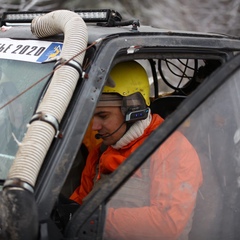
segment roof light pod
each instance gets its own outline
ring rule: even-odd
[[[122,19],[121,15],[117,12],[113,10],[107,9],[101,9],[97,10],[77,10],[73,12],[77,13],[85,22],[105,23],[108,25],[113,21],[120,22]],[[28,24],[29,26],[31,22],[35,17],[44,15],[51,11],[31,12],[27,11],[21,12],[9,11],[11,12],[4,12],[1,19],[1,26],[6,25],[4,26],[15,25],[23,25]]]

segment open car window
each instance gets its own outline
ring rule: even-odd
[[[218,58],[214,59],[212,55],[206,55],[204,59],[195,54],[190,54],[187,59],[180,54],[173,58],[164,58],[164,53],[161,59],[137,59],[136,61],[142,65],[147,72],[149,80],[150,90],[151,106],[150,104],[151,113],[156,113],[164,118],[175,110],[180,104],[183,101],[201,84],[203,83],[205,79],[221,65],[224,59]],[[72,170],[77,174],[70,173],[63,187],[62,191],[68,198],[74,190],[79,184],[79,177],[82,173],[83,163],[76,157],[73,169]],[[95,143],[99,143],[93,135],[90,143],[86,146],[93,148]],[[90,138],[87,133],[85,139]],[[91,128],[87,130],[91,132]],[[165,55],[169,57],[169,54]],[[79,172],[79,175],[76,173]]]

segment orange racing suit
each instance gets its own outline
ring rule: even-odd
[[[135,204],[133,198],[131,205],[115,206],[110,204],[107,214],[106,220],[105,231],[107,235],[107,239],[162,239],[166,240],[181,239],[181,235],[186,229],[191,221],[192,216],[196,201],[197,192],[202,182],[202,175],[200,162],[197,154],[194,148],[180,132],[177,131],[170,136],[150,158],[147,172],[149,183],[148,195],[146,189],[135,194],[134,187],[135,181],[131,189],[125,191],[125,200],[127,192],[137,200],[143,198],[142,204]],[[74,192],[70,198],[78,203],[82,204],[84,198],[90,193],[94,186],[94,181],[100,181],[103,176],[108,175],[112,172],[138,147],[145,141],[152,131],[153,131],[163,122],[162,118],[154,114],[151,122],[142,135],[130,143],[120,149],[115,149],[110,146],[101,155],[99,146],[89,154],[86,165],[81,178],[81,184]],[[145,178],[141,168],[128,180]],[[99,168],[96,179],[96,171],[98,165]],[[186,237],[187,236],[190,229],[187,229]],[[142,185],[146,184],[143,181]],[[148,198],[149,201],[144,201]]]

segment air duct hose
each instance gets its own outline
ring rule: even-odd
[[[50,85],[42,101],[39,106],[22,142],[17,153],[14,161],[4,185],[2,196],[0,196],[0,209],[1,213],[0,226],[0,237],[6,235],[7,239],[37,239],[38,230],[37,207],[34,200],[33,188],[34,188],[38,174],[47,152],[56,134],[58,125],[60,123],[63,116],[69,103],[81,73],[81,67],[84,57],[88,39],[87,28],[85,23],[79,15],[73,12],[66,10],[58,10],[36,18],[32,22],[31,28],[33,33],[40,38],[50,36],[57,34],[64,33],[64,39],[62,51],[60,56],[61,62],[68,62],[73,56],[77,56],[67,64],[56,68]],[[84,53],[79,55],[80,51]],[[23,215],[25,221],[22,220]]]

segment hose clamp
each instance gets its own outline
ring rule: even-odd
[[[59,133],[59,123],[57,119],[53,116],[52,115],[40,112],[39,112],[35,114],[34,114],[29,123],[30,125],[33,121],[40,120],[38,121],[43,121],[49,123],[55,130],[55,137],[57,137]]]
[[[65,61],[67,60],[59,59],[56,63],[53,69],[56,69],[58,66],[63,65],[61,66],[65,65],[70,66],[77,70],[80,76],[82,77],[83,70],[81,64],[74,60]]]
[[[28,183],[21,180],[21,179],[16,178],[14,179],[6,179],[4,184],[3,187],[4,188],[8,188],[6,187],[13,188],[19,188],[30,191],[32,193],[34,193],[34,190],[32,186]]]

